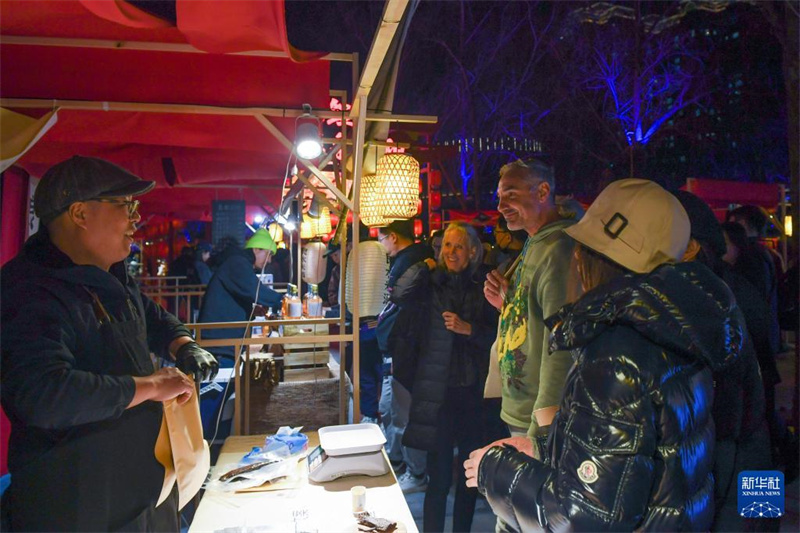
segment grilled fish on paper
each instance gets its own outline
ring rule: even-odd
[[[257,470],[269,465],[279,462],[279,460],[265,460],[233,469],[219,477],[219,481],[225,482],[233,479],[239,475]]]

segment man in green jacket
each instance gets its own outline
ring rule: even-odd
[[[579,286],[572,273],[571,264],[574,242],[562,230],[575,222],[562,218],[554,201],[554,178],[552,168],[536,160],[525,162],[518,160],[501,167],[498,189],[498,209],[505,218],[510,230],[524,229],[528,235],[519,263],[507,272],[492,271],[485,282],[484,293],[488,301],[501,311],[497,342],[497,353],[502,383],[502,406],[501,417],[509,426],[511,438],[504,441],[534,456],[538,456],[537,441],[543,444],[560,399],[567,373],[572,363],[570,353],[563,351],[548,353],[549,331],[543,321],[569,302],[568,292],[577,292]]]

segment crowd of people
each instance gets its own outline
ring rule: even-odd
[[[797,323],[797,306],[782,305],[785,265],[761,242],[767,218],[751,205],[731,211],[724,225],[698,197],[683,191],[670,192],[648,179],[621,179],[608,185],[585,212],[577,202],[557,198],[554,170],[539,160],[514,161],[500,168],[497,194],[500,219],[488,245],[485,231],[458,221],[417,243],[411,219],[380,227],[372,246],[386,252],[385,301],[380,315],[364,317],[357,327],[364,343],[361,384],[364,421],[379,423],[387,436],[387,451],[403,492],[425,491],[423,530],[444,531],[448,494],[455,480],[453,531],[470,531],[478,493],[484,495],[497,517],[496,531],[641,530],[698,531],[778,530],[777,519],[747,519],[738,512],[736,482],[741,471],[781,469],[789,482],[797,469],[797,452],[775,409],[775,386],[780,380],[775,359],[782,346],[781,324]],[[152,452],[164,429],[161,402],[186,402],[196,393],[192,377],[208,379],[233,360],[233,352],[201,349],[180,322],[141,293],[123,265],[139,218],[137,197],[154,186],[107,161],[74,157],[48,170],[36,191],[33,208],[43,223],[19,256],[2,268],[2,405],[12,423],[9,462],[13,480],[2,501],[3,530],[176,530],[177,488],[162,485],[165,469]],[[200,321],[219,322],[252,318],[254,303],[278,308],[281,295],[262,285],[256,274],[270,268],[292,279],[269,232],[260,228],[243,246],[226,246],[213,271],[204,271],[211,250],[202,246],[181,256],[182,264],[208,279]],[[342,249],[335,242],[327,246],[330,279],[339,280]],[[344,304],[336,283],[323,292],[329,304]],[[245,331],[211,330],[227,339]],[[154,366],[151,351],[168,364]]]
[[[516,161],[501,168],[498,189],[499,225],[494,229],[495,244],[487,250],[473,226],[457,222],[432,235],[427,249],[408,235],[410,225],[400,222],[381,229],[378,237],[391,257],[386,309],[378,319],[387,371],[380,410],[389,454],[405,493],[425,490],[423,530],[444,530],[447,494],[456,478],[452,531],[470,531],[478,491],[485,495],[497,517],[497,531],[620,530],[720,531],[777,530],[778,519],[744,519],[737,507],[737,476],[741,471],[781,469],[789,482],[798,469],[796,447],[776,412],[774,389],[779,380],[775,358],[781,348],[777,296],[784,265],[760,242],[767,220],[760,209],[747,205],[729,213],[728,223],[720,224],[710,207],[690,192],[669,192],[649,180],[627,179],[611,183],[586,210],[556,201],[553,170],[539,161]],[[493,396],[500,396],[499,409],[493,409]],[[453,465],[464,467],[454,476]]]

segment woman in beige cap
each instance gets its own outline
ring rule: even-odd
[[[585,295],[546,321],[553,329],[550,350],[572,350],[575,363],[569,373],[552,432],[540,462],[510,447],[490,447],[475,451],[465,465],[469,485],[476,486],[486,495],[495,513],[521,531],[540,530],[564,531],[639,530],[697,531],[709,529],[713,515],[714,480],[712,476],[714,429],[711,413],[713,397],[712,370],[723,367],[738,356],[747,332],[735,306],[719,306],[719,293],[727,290],[714,276],[697,276],[673,265],[682,258],[690,238],[690,223],[678,199],[648,180],[628,179],[612,183],[602,192],[581,221],[565,231],[578,242],[575,256]]]

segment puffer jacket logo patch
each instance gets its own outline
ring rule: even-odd
[[[585,483],[590,484],[596,482],[599,478],[597,470],[597,466],[594,462],[590,460],[586,460],[581,464],[577,470],[578,477]]]

